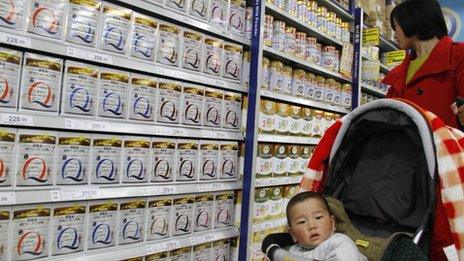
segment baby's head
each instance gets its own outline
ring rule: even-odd
[[[294,196],[289,202],[286,209],[288,227],[294,241],[309,247],[315,247],[327,239],[335,230],[335,218],[331,211],[327,201],[323,196],[317,193],[307,191],[309,192],[302,192]]]

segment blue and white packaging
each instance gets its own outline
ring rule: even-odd
[[[102,50],[106,50],[119,53],[127,53],[127,49],[129,45],[129,41],[130,31],[132,16],[132,10],[127,9],[116,5],[109,4],[104,2],[103,4],[101,24],[100,41],[99,48]]]
[[[63,60],[47,56],[30,53],[24,53],[24,63],[22,69],[20,104],[20,109],[24,109],[36,111],[44,111],[57,113],[58,111],[61,84]]]
[[[182,97],[182,110],[181,123],[188,125],[201,126],[203,123],[203,117],[204,95],[204,88],[201,86],[189,84],[185,84],[184,87]]]
[[[100,86],[98,94],[98,109],[97,116],[115,118],[121,119],[125,119],[127,114],[127,108],[129,85],[129,80],[130,76],[129,72],[128,72],[101,67],[100,70]]]
[[[52,131],[19,129],[18,134],[18,149],[16,161],[17,174],[15,178],[16,182],[16,186],[39,186],[52,185],[55,167],[54,157],[56,148],[56,138],[57,132]]]
[[[152,138],[152,144],[151,151],[152,149],[151,172],[151,176],[150,180],[152,183],[159,182],[172,182],[176,173],[176,139],[160,138]]]
[[[13,109],[17,108],[19,93],[20,76],[21,70],[22,56],[22,52],[1,47],[0,50],[0,68],[3,68],[0,72],[0,108],[4,109],[6,108]]]
[[[0,130],[0,188],[9,188],[12,184],[13,178],[15,171],[15,158],[17,146],[17,133],[16,129],[10,128],[5,128],[1,127]]]
[[[165,4],[166,6],[171,8],[177,11],[185,13],[187,11],[188,1],[189,0],[165,0]]]
[[[144,240],[145,232],[146,206],[146,201],[142,198],[137,199],[126,199],[121,201],[119,210],[120,214],[119,221],[119,240],[118,245],[134,243],[140,242]]]
[[[27,260],[47,257],[49,254],[49,239],[50,233],[49,229],[50,221],[50,204],[45,204],[43,205],[22,205],[13,207],[13,218],[12,241],[12,247],[10,248],[12,252],[12,260]]]
[[[199,142],[199,167],[198,165],[199,171],[199,180],[212,180],[218,178],[219,160],[219,150],[220,146],[217,141],[201,140]]]
[[[164,22],[159,24],[158,35],[156,61],[159,63],[166,65],[178,67],[180,63],[181,53],[181,45],[182,29],[175,25]]]
[[[177,172],[176,181],[192,181],[198,179],[198,151],[199,153],[198,146],[198,140],[189,140],[177,139],[177,147],[176,151],[177,155],[176,157],[177,161]]]
[[[237,179],[238,171],[238,159],[239,149],[238,142],[229,141],[225,141],[220,143],[219,162],[219,179]]]
[[[0,249],[2,249],[2,251],[0,251],[0,260],[2,261],[11,260],[7,257],[9,257],[9,251],[5,251],[5,250],[10,249],[10,236],[11,220],[12,214],[11,207],[0,207]]]
[[[55,160],[56,164],[56,173],[55,184],[60,185],[81,185],[88,184],[90,168],[91,135],[86,133],[76,133],[60,132],[58,135],[57,151]]]
[[[184,29],[183,34],[183,52],[182,67],[189,70],[201,72],[201,67],[203,63],[203,34],[189,30]]]
[[[181,110],[181,96],[183,87],[182,83],[168,80],[160,80],[158,85],[157,106],[157,112],[156,121],[159,122],[171,123],[178,124],[180,120],[179,121],[179,117]]]
[[[173,204],[171,222],[171,236],[177,236],[184,235],[192,233],[193,226],[192,222],[193,218],[194,196],[190,195],[184,195],[181,197],[177,197],[173,199]]]
[[[210,0],[191,0],[189,4],[188,13],[190,16],[201,19],[201,20],[206,21],[208,20],[208,11],[210,3]]]
[[[26,6],[26,0],[12,0],[8,1],[0,1],[0,27],[5,27],[14,29],[18,30],[22,30],[25,17],[24,17]]]
[[[131,42],[130,55],[145,60],[154,61],[155,53],[156,42],[157,28],[158,25],[156,20],[152,18],[138,13],[134,13],[134,18],[132,23],[131,38]]]
[[[129,112],[129,119],[137,120],[142,121],[148,121],[153,122],[155,118],[157,86],[157,79],[146,75],[131,73],[130,86],[129,105],[130,103]]]
[[[122,141],[119,137],[115,137],[107,135],[93,135],[92,158],[91,164],[92,169],[91,174],[91,184],[112,184],[119,183],[119,179],[121,170],[121,161]]]
[[[44,36],[56,39],[62,39],[65,21],[65,16],[66,2],[68,1],[62,0],[35,0],[29,2],[28,20],[27,31],[33,33]]]
[[[147,213],[147,231],[146,235],[147,241],[156,240],[170,237],[170,224],[172,205],[172,198],[152,198],[148,200]]]
[[[51,224],[52,239],[51,244],[52,255],[57,255],[83,251],[85,243],[86,206],[82,202],[76,203],[61,203],[53,204],[53,214]]]
[[[97,90],[99,83],[99,67],[88,64],[80,63],[68,60],[65,63],[65,68],[61,102],[61,112],[65,114],[74,114],[90,116],[95,116],[96,108],[97,104],[96,100]]]
[[[102,2],[101,0],[69,0],[68,5],[67,16],[66,37],[66,41],[85,46],[96,47],[97,43],[97,36],[99,28],[100,14],[100,10]]]
[[[246,1],[244,0],[230,0],[230,5],[229,9],[227,25],[227,29],[230,31],[238,34],[244,36],[245,31],[245,27],[246,5]]]
[[[227,0],[211,0],[211,2],[209,12],[209,20],[211,24],[217,27],[226,29],[227,18],[228,18],[229,1]]]
[[[148,182],[148,176],[150,168],[150,139],[143,137],[124,137],[124,144],[122,152],[122,160],[123,164],[122,175],[122,183],[144,183]]]
[[[110,247],[116,245],[117,235],[116,231],[118,222],[118,204],[110,201],[93,201],[89,202],[88,206],[87,233],[87,250],[96,249]]]

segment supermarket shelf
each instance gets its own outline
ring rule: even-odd
[[[207,85],[242,92],[247,92],[247,88],[242,84],[238,82],[230,81],[221,78],[193,72],[184,71],[179,68],[168,68],[168,66],[163,66],[145,61],[136,59],[121,55],[104,51],[99,51],[92,49],[86,49],[84,47],[65,42],[60,42],[47,39],[43,37],[28,34],[20,35],[13,31],[2,28],[0,31],[0,43],[6,44],[15,47],[21,47],[37,51],[45,52],[54,55],[58,55],[67,58],[83,60],[94,62],[103,65],[110,65],[122,69],[126,69],[168,77]]]
[[[265,5],[266,9],[266,13],[272,15],[275,19],[284,21],[287,24],[296,27],[300,31],[306,32],[310,36],[316,37],[320,41],[330,44],[334,44],[340,47],[343,45],[341,41],[332,37],[321,31],[313,27],[309,27],[309,25],[298,18],[291,15],[285,11],[280,9],[274,5],[267,2]]]
[[[378,97],[384,97],[386,96],[386,92],[382,91],[375,87],[365,83],[361,83],[361,86],[362,90],[374,95]]]
[[[118,184],[113,185],[101,186],[92,185],[86,186],[69,186],[58,188],[38,188],[30,189],[26,188],[14,191],[4,191],[0,190],[0,205],[11,205],[32,204],[54,202],[81,201],[84,200],[110,199],[134,197],[160,196],[184,194],[189,193],[201,193],[219,191],[233,190],[242,188],[242,182],[222,180],[220,182],[216,181],[212,182],[169,183],[164,184],[156,183],[136,185],[122,185]]]
[[[317,145],[320,139],[321,138],[313,138],[294,136],[277,135],[267,134],[259,134],[258,137],[258,142],[282,143],[296,144],[311,145]]]
[[[286,218],[280,218],[278,219],[272,220],[259,223],[255,224],[254,223],[252,228],[253,232],[256,232],[263,231],[269,229],[275,228],[287,225],[287,221]]]
[[[105,119],[74,118],[68,117],[57,117],[57,115],[35,115],[16,113],[0,113],[0,125],[9,126],[17,126],[45,128],[60,129],[76,131],[84,131],[103,132],[123,134],[134,134],[158,136],[184,137],[189,138],[203,138],[227,140],[244,140],[243,134],[238,130],[234,131],[223,129],[208,129],[197,127],[163,124],[150,122],[150,123],[141,122]]]
[[[260,187],[278,186],[281,185],[291,185],[298,184],[300,183],[303,176],[301,175],[302,176],[286,177],[264,178],[256,179],[255,180],[255,188]]]
[[[336,13],[338,14],[336,15],[343,17],[341,18],[347,19],[351,21],[355,20],[354,19],[353,15],[352,15],[346,10],[338,4],[336,3],[332,0],[319,0],[317,3],[326,7],[330,10]]]
[[[186,15],[169,9],[169,8],[158,6],[148,1],[136,0],[115,0],[115,2],[123,3],[132,7],[143,9],[147,11],[164,17],[170,19],[172,19],[179,23],[183,26],[190,26],[201,30],[205,32],[214,34],[217,36],[228,39],[247,46],[250,46],[250,41],[244,37],[232,32],[213,26],[206,22],[192,18]]]
[[[181,236],[159,241],[147,242],[118,246],[74,254],[67,255],[49,258],[45,260],[63,260],[89,261],[93,260],[97,261],[104,260],[119,260],[142,256],[162,252],[173,250],[179,248],[201,244],[239,236],[238,228],[232,227],[231,228],[217,229],[209,231],[197,232],[190,235]]]
[[[382,63],[380,63],[380,71],[384,73],[389,73],[391,69]]]
[[[351,83],[351,79],[346,78],[346,77],[339,73],[334,72],[323,67],[313,64],[290,55],[277,50],[272,49],[272,48],[267,46],[263,46],[264,56],[275,59],[277,59],[285,63],[293,63],[302,68],[310,71],[330,77],[334,77],[338,80]]]
[[[277,93],[265,90],[261,90],[261,97],[264,97],[282,101],[295,104],[302,105],[306,107],[313,107],[319,109],[345,114],[349,113],[349,110],[345,108],[324,103],[303,98],[296,97],[289,95]]]
[[[380,47],[382,50],[389,51],[394,51],[399,50],[398,46],[393,42],[389,40],[388,40],[381,35],[380,40]]]

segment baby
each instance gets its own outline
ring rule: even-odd
[[[367,260],[367,258],[361,254],[352,240],[346,235],[339,233],[335,233],[335,217],[332,213],[326,200],[322,195],[312,192],[303,192],[294,196],[289,202],[286,209],[288,228],[295,244],[288,249],[290,253],[304,257],[310,260],[336,260],[359,261]]]

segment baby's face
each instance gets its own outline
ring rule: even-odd
[[[304,201],[296,204],[290,209],[290,220],[291,224],[289,224],[290,232],[294,241],[306,246],[315,247],[327,239],[333,232],[335,228],[335,218],[329,214],[321,200],[317,199],[308,199]]]

